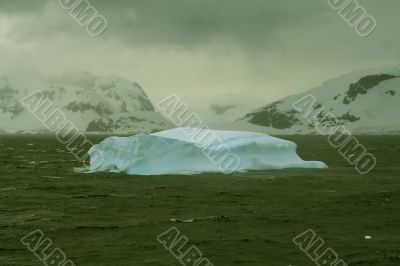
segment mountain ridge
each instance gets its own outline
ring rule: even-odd
[[[58,108],[64,113],[68,120],[72,122],[83,132],[120,133],[149,133],[170,128],[171,124],[157,112],[142,87],[137,83],[116,75],[95,76],[87,72],[72,72],[61,76],[44,78],[40,88],[16,86],[7,76],[0,76],[0,117],[1,121],[0,130],[7,132],[46,132],[44,125],[38,120],[32,119],[32,115],[24,107],[21,100],[34,91],[38,90]]]
[[[247,113],[238,119],[238,121],[245,121],[250,123],[268,128],[272,134],[317,134],[318,132],[313,124],[293,108],[294,103],[309,94],[316,98],[318,104],[313,108],[318,109],[323,109],[317,117],[317,123],[321,123],[332,128],[339,125],[344,125],[354,134],[400,134],[400,121],[396,111],[397,107],[400,102],[400,67],[396,67],[388,67],[376,68],[348,73],[325,82],[320,86],[299,94],[288,96],[281,99],[255,109]],[[323,121],[324,114],[329,112],[333,113],[337,121],[335,124],[328,125],[328,121]]]

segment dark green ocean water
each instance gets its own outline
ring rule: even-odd
[[[285,266],[316,265],[292,243],[292,238],[308,229],[312,229],[349,265],[377,265],[381,266],[400,265],[400,137],[361,137],[357,138],[377,157],[377,167],[367,175],[361,175],[340,156],[322,136],[284,137],[295,141],[298,145],[299,153],[303,159],[324,161],[331,168],[323,170],[292,170],[259,172],[232,175],[210,174],[187,176],[157,176],[147,177],[104,173],[90,174],[80,172],[82,166],[53,136],[12,136],[2,135],[0,139],[0,265],[44,265],[41,261],[20,242],[20,238],[36,229],[40,229],[52,242],[52,248],[59,247],[75,265],[182,265],[156,239],[157,235],[174,226],[178,228],[214,265],[260,265]],[[184,220],[196,218],[193,222],[181,223],[170,219]],[[97,142],[105,137],[96,136],[92,141]],[[373,237],[369,240],[364,239],[366,235]]]

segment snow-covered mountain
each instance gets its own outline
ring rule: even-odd
[[[152,132],[170,128],[170,123],[156,112],[150,100],[139,84],[130,81],[124,78],[112,75],[106,76],[95,76],[85,72],[83,73],[71,73],[58,77],[44,78],[35,84],[20,84],[17,79],[13,79],[6,76],[0,76],[0,131],[11,132],[25,132],[46,131],[42,122],[37,119],[25,108],[21,100],[34,91],[38,90],[58,108],[64,113],[68,121],[70,121],[83,132],[124,133]]]
[[[324,83],[319,87],[312,89],[301,94],[290,96],[264,106],[246,114],[246,115],[238,120],[245,121],[257,125],[267,127],[270,134],[312,134],[317,133],[314,123],[321,123],[326,126],[335,128],[338,124],[343,125],[354,134],[400,134],[400,67],[385,67],[372,69],[350,73],[328,81]],[[317,101],[313,106],[316,114],[311,122],[295,109],[292,105],[308,95],[313,95]],[[329,111],[337,118],[335,122],[323,118]]]

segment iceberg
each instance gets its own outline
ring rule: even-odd
[[[281,139],[260,133],[237,131],[227,131],[198,128],[176,128],[147,135],[142,134],[128,137],[110,137],[95,145],[89,150],[90,162],[90,171],[95,172],[100,171],[121,172],[133,175],[154,175],[177,174],[209,173],[220,172],[226,173],[241,172],[253,170],[266,170],[296,168],[328,168],[325,163],[317,161],[303,161],[296,153],[297,145],[293,142]]]

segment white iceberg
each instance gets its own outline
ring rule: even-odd
[[[284,140],[261,133],[234,131],[227,131],[191,128],[177,128],[147,135],[139,135],[128,137],[110,137],[95,145],[89,150],[91,171],[99,171],[122,172],[134,175],[153,175],[221,172],[225,173],[240,172],[252,170],[264,170],[294,168],[327,168],[326,163],[315,161],[303,161],[296,153],[297,145],[290,141]]]

